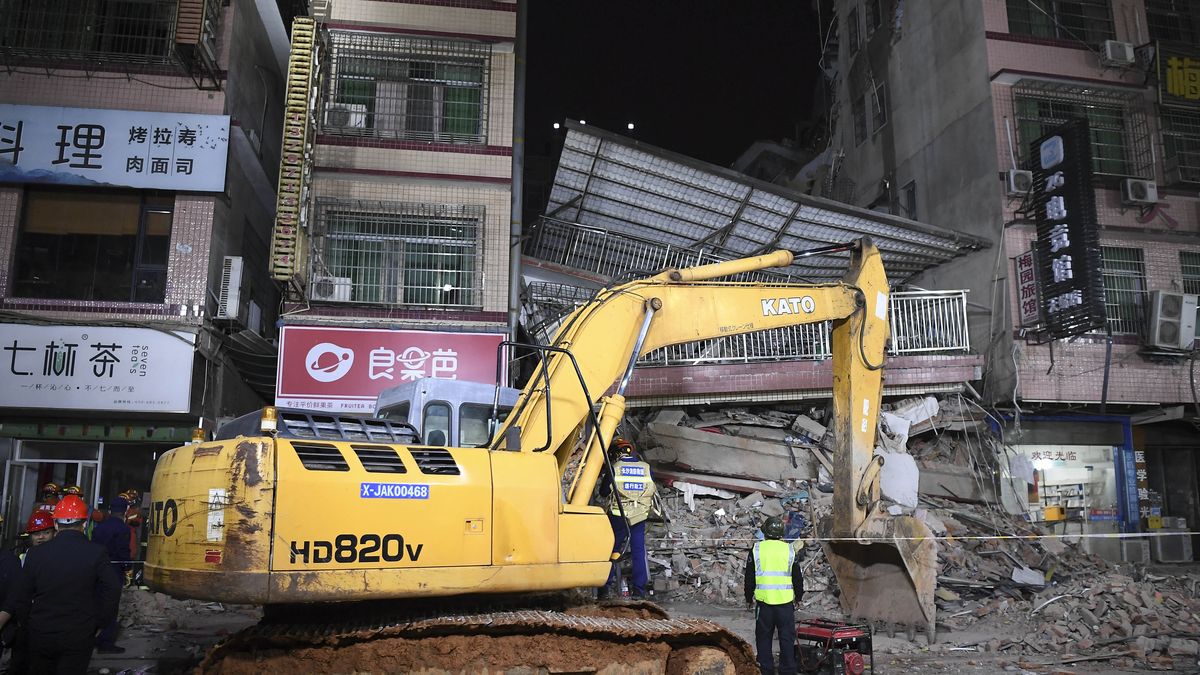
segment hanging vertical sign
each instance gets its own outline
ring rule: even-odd
[[[1017,301],[1021,327],[1030,327],[1039,323],[1040,313],[1035,256],[1032,250],[1018,255],[1014,260],[1017,283]]]
[[[1082,334],[1105,326],[1106,318],[1100,250],[1092,175],[1092,164],[1089,129],[1086,119],[1078,118],[1050,130],[1030,145],[1034,168],[1034,205],[1037,227],[1037,265],[1043,318],[1049,335],[1056,339]]]

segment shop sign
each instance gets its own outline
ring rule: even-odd
[[[284,326],[281,332],[276,401],[277,406],[345,412],[368,413],[373,411],[376,398],[384,389],[425,377],[483,382],[495,382],[498,348],[506,334],[394,330],[299,326]]]
[[[1036,214],[1037,240],[1038,285],[1041,291],[1042,314],[1050,337],[1056,339],[1074,336],[1104,327],[1106,323],[1103,280],[1094,191],[1092,184],[1092,164],[1089,129],[1086,118],[1078,118],[1054,128],[1032,143],[1031,150],[1034,167],[1033,207]]]
[[[1093,508],[1088,510],[1087,518],[1091,521],[1119,521],[1118,509],[1114,508]]]
[[[29,106],[0,104],[0,183],[40,183],[87,186],[117,186],[141,188],[219,192],[224,190],[230,116],[79,108]]]
[[[1170,47],[1164,47],[1160,45],[1157,52],[1159,79],[1160,104],[1195,108],[1200,107],[1200,54],[1179,51]]]
[[[1137,525],[1141,516],[1137,474],[1135,458],[1135,452],[1127,448],[1116,448],[1122,458],[1122,464],[1124,483],[1125,509],[1126,521],[1129,526]],[[1142,456],[1144,466],[1144,452]]]
[[[1026,251],[1016,257],[1014,261],[1018,293],[1017,301],[1020,315],[1020,326],[1025,327],[1032,327],[1040,322],[1040,314],[1035,257],[1033,251]]]
[[[14,324],[0,324],[0,407],[111,411],[189,413],[195,334],[176,331],[170,332],[144,328],[85,326],[53,326]]]

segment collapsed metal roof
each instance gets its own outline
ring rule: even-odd
[[[737,258],[783,248],[796,252],[845,242],[868,234],[880,249],[891,281],[898,282],[971,251],[991,245],[985,239],[800,193],[588,126],[570,122],[545,217],[678,248],[700,251],[719,258]],[[814,283],[839,279],[846,268],[846,252],[798,260],[787,272]]]

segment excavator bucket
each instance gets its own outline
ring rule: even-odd
[[[871,622],[883,622],[925,629],[930,644],[936,639],[936,622],[934,600],[937,571],[937,547],[935,538],[926,524],[910,516],[890,517],[876,513],[867,520],[861,532],[879,533],[859,539],[833,538],[823,533],[823,549],[838,581],[842,610],[851,617]],[[829,532],[828,520],[822,532]]]

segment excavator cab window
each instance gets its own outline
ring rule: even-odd
[[[379,417],[396,422],[409,423],[409,416],[410,406],[409,402],[405,401],[396,405],[388,407],[380,411]]]
[[[500,406],[498,410],[496,421],[492,419],[492,405],[486,404],[463,403],[460,407],[459,414],[459,447],[480,447],[487,444],[499,423],[503,421],[511,411],[512,407]]]
[[[429,402],[425,407],[422,428],[427,445],[434,446],[444,446],[451,437],[450,429],[451,407],[447,402]]]

